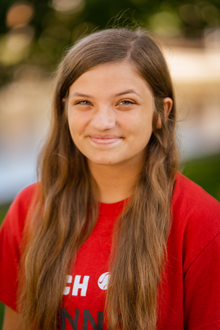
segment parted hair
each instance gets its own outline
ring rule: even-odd
[[[110,329],[135,330],[155,330],[157,326],[158,308],[158,288],[160,284],[166,260],[166,245],[172,219],[171,210],[171,203],[178,163],[178,157],[175,139],[175,129],[176,113],[173,89],[168,67],[159,47],[144,31],[134,31],[124,28],[114,28],[96,32],[83,38],[68,50],[59,67],[54,95],[51,128],[40,158],[40,182],[37,195],[27,221],[28,227],[20,273],[19,308],[21,316],[21,330],[55,330],[59,321],[59,310],[62,303],[64,288],[66,284],[66,276],[73,268],[77,252],[92,232],[98,218],[98,209],[93,197],[90,180],[90,174],[85,156],[77,149],[70,135],[64,101],[68,96],[69,88],[82,74],[98,65],[127,61],[147,83],[153,94],[154,100],[153,131],[146,149],[145,163],[134,188],[134,192],[125,210],[118,220],[114,231],[111,258],[109,262],[109,270],[111,274],[108,285],[105,308]],[[163,100],[169,96],[173,102],[169,116],[165,116]],[[161,128],[156,128],[159,116],[161,121]]]

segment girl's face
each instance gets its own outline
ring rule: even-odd
[[[124,164],[128,165],[135,162],[139,163],[143,161],[146,147],[152,133],[152,122],[154,110],[154,100],[152,92],[145,81],[136,73],[131,64],[124,62],[100,65],[95,67],[81,75],[70,87],[69,92],[69,96],[67,101],[69,129],[74,143],[81,152],[87,159],[89,165],[111,165]]]

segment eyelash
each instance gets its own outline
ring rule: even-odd
[[[120,104],[122,103],[126,105],[132,104],[135,104],[135,102],[128,100],[124,100],[119,103]]]
[[[92,103],[86,100],[83,100],[76,103],[77,104],[88,105],[92,105],[90,104]]]
[[[118,105],[128,105],[135,104],[135,102],[133,101],[127,100],[123,100],[119,102]],[[86,100],[81,100],[83,101],[79,101],[74,104],[79,105],[77,104],[81,105],[92,105],[92,104],[91,102]]]

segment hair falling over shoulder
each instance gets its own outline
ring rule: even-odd
[[[175,137],[175,103],[170,75],[162,53],[154,41],[143,32],[134,32],[123,28],[121,29],[109,29],[91,34],[76,43],[67,53],[60,65],[54,97],[51,130],[40,159],[40,197],[29,222],[27,243],[25,245],[22,261],[19,300],[22,330],[56,330],[68,270],[73,268],[76,253],[92,232],[97,220],[97,208],[92,196],[89,171],[86,160],[74,144],[69,131],[64,99],[68,97],[69,87],[79,76],[93,67],[104,63],[126,61],[132,64],[151,89],[154,96],[155,110],[153,121],[153,132],[147,147],[146,160],[132,199],[124,213],[118,221],[115,230],[111,261],[111,275],[107,292],[106,305],[109,327],[113,330],[155,330],[157,322],[158,298],[158,289],[166,257],[166,246],[171,220],[171,201],[178,164],[178,158]],[[169,96],[174,102],[168,118],[164,115],[163,100]],[[155,128],[159,115],[162,123],[160,129]]]

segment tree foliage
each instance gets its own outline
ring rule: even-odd
[[[11,76],[13,67],[24,62],[40,66],[50,71],[55,68],[59,60],[64,49],[82,35],[89,33],[97,29],[105,28],[109,26],[125,25],[132,26],[137,25],[162,35],[173,38],[184,37],[195,39],[201,38],[205,32],[218,28],[220,25],[220,0],[170,0],[162,1],[156,0],[152,1],[148,0],[51,0],[27,0],[23,1],[7,0],[1,0],[0,7],[0,84]],[[31,20],[26,24],[9,24],[8,19],[11,9],[22,4],[32,7],[33,13]],[[17,15],[23,15],[19,11]]]

